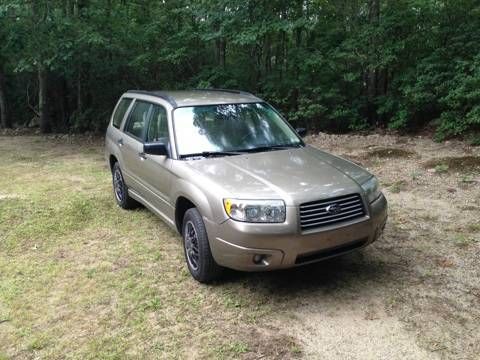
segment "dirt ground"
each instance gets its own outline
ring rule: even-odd
[[[200,285],[189,278],[181,251],[180,238],[144,208],[130,213],[119,209],[113,203],[109,174],[103,163],[101,141],[97,139],[35,136],[0,137],[0,358],[232,358],[255,359],[296,358],[322,359],[480,359],[480,149],[458,141],[435,143],[428,138],[386,135],[353,136],[320,134],[306,138],[310,144],[361,164],[378,176],[389,203],[389,220],[383,237],[366,249],[335,259],[304,267],[277,272],[251,274],[228,271],[223,281],[211,286]]]
[[[336,136],[321,135],[310,138],[310,143],[361,164],[379,177],[389,202],[389,221],[383,239],[358,254],[343,258],[344,266],[337,266],[338,272],[333,290],[324,301],[314,296],[296,311],[296,332],[303,340],[306,354],[345,358],[404,358],[411,359],[432,358],[479,359],[480,354],[480,150],[456,141],[436,144],[427,138],[370,135],[366,136]]]

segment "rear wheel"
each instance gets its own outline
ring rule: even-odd
[[[132,209],[138,207],[139,204],[134,199],[130,197],[128,193],[128,189],[126,185],[118,161],[112,166],[112,176],[114,195],[116,202],[121,208],[126,209]]]
[[[208,283],[217,279],[220,277],[222,269],[215,261],[211,253],[208,238],[203,220],[199,212],[196,208],[190,208],[184,215],[182,231],[184,241],[184,252],[188,268],[193,278],[202,283]]]

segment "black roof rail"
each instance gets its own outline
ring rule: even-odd
[[[192,90],[197,91],[212,91],[225,92],[230,93],[247,95],[254,96],[256,96],[248,92],[240,90],[229,89],[215,88],[195,88]]]
[[[135,90],[128,90],[127,93],[132,93],[146,95],[157,97],[158,97],[168,102],[175,108],[177,107],[177,104],[175,100],[170,96],[160,91],[153,91]]]

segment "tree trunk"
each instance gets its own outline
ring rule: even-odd
[[[378,117],[377,110],[375,104],[375,100],[378,95],[379,77],[380,69],[370,66],[367,70],[366,77],[367,96],[368,100],[367,109],[367,115],[369,119],[369,123],[372,125],[378,126]],[[371,24],[378,25],[380,18],[380,0],[368,0],[368,19]],[[371,58],[376,59],[377,55],[377,50],[378,42],[376,38],[372,38],[371,41],[372,47],[370,50]]]
[[[77,96],[77,105],[76,109],[77,115],[81,114],[83,111],[83,99],[82,82],[82,78],[81,74],[82,72],[81,67],[80,65],[78,76],[76,80]]]
[[[226,41],[224,38],[220,38],[216,40],[217,63],[220,67],[225,68],[226,64]]]
[[[46,133],[50,132],[51,128],[50,123],[48,104],[48,73],[46,69],[40,66],[38,69],[39,97],[39,114],[40,118],[39,120],[40,126],[40,130],[42,133]]]
[[[11,123],[8,115],[7,104],[5,86],[5,76],[2,69],[0,69],[0,123],[2,128],[9,128],[11,127]]]
[[[65,0],[65,15],[67,18],[71,17],[72,13],[72,5],[71,0]]]
[[[79,11],[79,2],[78,0],[74,0],[73,5],[73,15],[74,17],[78,17]]]
[[[67,81],[65,77],[63,77],[62,80],[61,86],[62,100],[61,98],[63,113],[63,118],[65,129],[69,129],[69,117],[70,111],[69,107],[68,94],[68,85]]]
[[[52,120],[55,119],[56,121],[54,125],[57,130],[64,131],[68,130],[68,111],[67,90],[66,79],[62,76],[58,76],[53,79],[53,82],[51,76],[50,81],[50,88],[54,88],[54,91],[51,91],[51,98],[54,99],[51,104],[54,111],[50,111],[51,115],[53,113],[55,114],[54,118],[52,115]]]
[[[369,0],[368,4],[369,10],[368,16],[371,23],[372,22],[377,22],[379,21],[380,11],[380,0]]]
[[[270,75],[270,74],[272,70],[272,50],[271,45],[270,38],[269,34],[264,37],[264,44],[265,64],[265,74],[266,76]]]

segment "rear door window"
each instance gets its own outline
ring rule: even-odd
[[[118,105],[113,116],[112,125],[117,128],[120,128],[122,122],[126,112],[130,105],[133,99],[129,98],[123,98]]]
[[[129,117],[127,124],[125,128],[125,132],[136,138],[140,141],[143,141],[145,137],[145,132],[147,120],[151,110],[153,104],[146,102],[137,100],[134,105]]]

